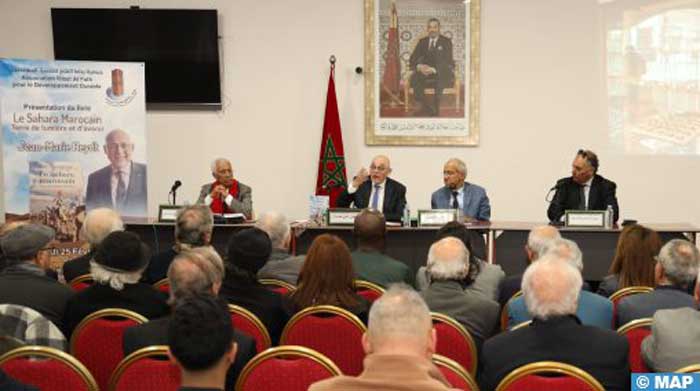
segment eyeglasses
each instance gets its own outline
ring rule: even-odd
[[[128,143],[108,143],[106,146],[108,150],[116,150],[120,148],[123,150],[127,150],[132,148],[134,144]]]
[[[388,168],[382,165],[378,166],[371,165],[369,170],[382,172],[387,170]]]

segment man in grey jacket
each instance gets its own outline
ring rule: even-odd
[[[215,181],[204,185],[200,188],[200,193],[197,203],[209,206],[213,214],[236,213],[240,213],[244,214],[246,219],[252,219],[252,189],[248,186],[234,179],[232,166],[229,160],[221,158],[216,158],[211,165],[211,171]]]

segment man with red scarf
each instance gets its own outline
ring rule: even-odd
[[[204,204],[210,207],[213,214],[233,213],[243,213],[247,219],[252,218],[252,191],[250,187],[239,182],[233,178],[233,174],[232,165],[228,159],[218,158],[211,164],[212,174],[215,179],[213,183],[206,184],[202,186],[197,203]]]

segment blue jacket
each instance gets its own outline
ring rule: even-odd
[[[490,202],[485,190],[483,187],[473,184],[465,182],[463,189],[463,206],[462,211],[463,215],[472,217],[478,220],[486,221],[490,220],[491,212]],[[448,209],[452,208],[452,197],[451,190],[444,186],[432,193],[431,200],[431,209]]]
[[[579,297],[576,316],[580,319],[582,324],[586,325],[595,326],[606,329],[613,329],[612,321],[613,317],[613,305],[611,301],[599,295],[583,290],[581,290]],[[532,319],[532,315],[527,310],[523,297],[521,296],[511,302],[508,308],[508,328]]]

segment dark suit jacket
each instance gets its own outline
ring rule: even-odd
[[[566,210],[573,209],[579,209],[581,193],[581,186],[573,181],[572,177],[566,177],[557,181],[555,194],[548,209],[547,214],[550,221],[558,222]],[[596,174],[593,179],[589,193],[588,206],[588,210],[605,210],[608,205],[612,205],[614,212],[614,221],[616,222],[619,217],[619,208],[616,196],[616,184]]]
[[[483,346],[481,362],[483,364],[479,387],[483,390],[494,390],[500,381],[513,370],[526,364],[539,361],[558,361],[576,366],[590,374],[600,382],[607,391],[630,390],[630,373],[628,359],[629,346],[626,338],[613,331],[582,325],[574,315],[549,318],[545,321],[536,318],[530,326],[498,335],[486,341]]]
[[[499,289],[499,303],[501,307],[505,307],[509,299],[516,293],[521,290],[521,286],[523,274],[516,275],[508,276],[501,282]]]
[[[142,281],[148,284],[153,284],[167,277],[167,272],[169,267],[177,253],[172,247],[170,249],[163,251],[152,256],[147,267],[144,272],[142,277]]]
[[[62,267],[65,281],[68,283],[77,277],[90,273],[90,266],[89,261],[93,258],[95,251],[92,250],[86,254],[79,257],[65,262]]]
[[[136,326],[126,329],[123,338],[123,349],[125,357],[137,350],[148,346],[159,345],[168,345],[168,329],[170,318],[164,317]],[[234,331],[234,340],[237,344],[238,348],[235,357],[234,362],[229,369],[226,376],[226,390],[233,390],[237,379],[242,369],[256,354],[256,347],[254,339],[238,331]]]
[[[684,288],[669,286],[657,286],[653,292],[646,293],[628,296],[620,300],[617,307],[617,327],[621,326],[629,322],[637,319],[653,317],[656,311],[662,309],[672,309],[686,307],[697,308],[693,296],[689,295]]]
[[[19,382],[13,379],[0,369],[0,390],[5,391],[38,391],[38,388],[28,385]]]
[[[454,84],[454,69],[455,65],[453,57],[453,49],[451,40],[443,35],[438,36],[435,50],[429,50],[429,42],[430,38],[427,36],[420,39],[410,57],[409,61],[410,69],[415,72],[417,64],[423,64],[431,66],[437,70],[437,78],[439,87],[443,88],[450,87]]]
[[[404,208],[406,204],[406,189],[404,185],[390,178],[387,178],[385,184],[383,206],[383,213],[387,221],[401,221]],[[352,203],[357,208],[363,209],[369,207],[370,203],[370,197],[372,190],[372,184],[371,180],[367,180],[359,186],[353,194],[349,194],[347,190],[343,190],[337,200],[338,207],[349,207]]]
[[[147,172],[145,164],[132,162],[131,171],[127,192],[125,205],[119,210],[113,205],[111,185],[112,169],[110,165],[90,174],[88,178],[86,196],[86,207],[88,211],[100,207],[104,207],[116,209],[124,216],[132,216],[143,217],[147,216]]]

